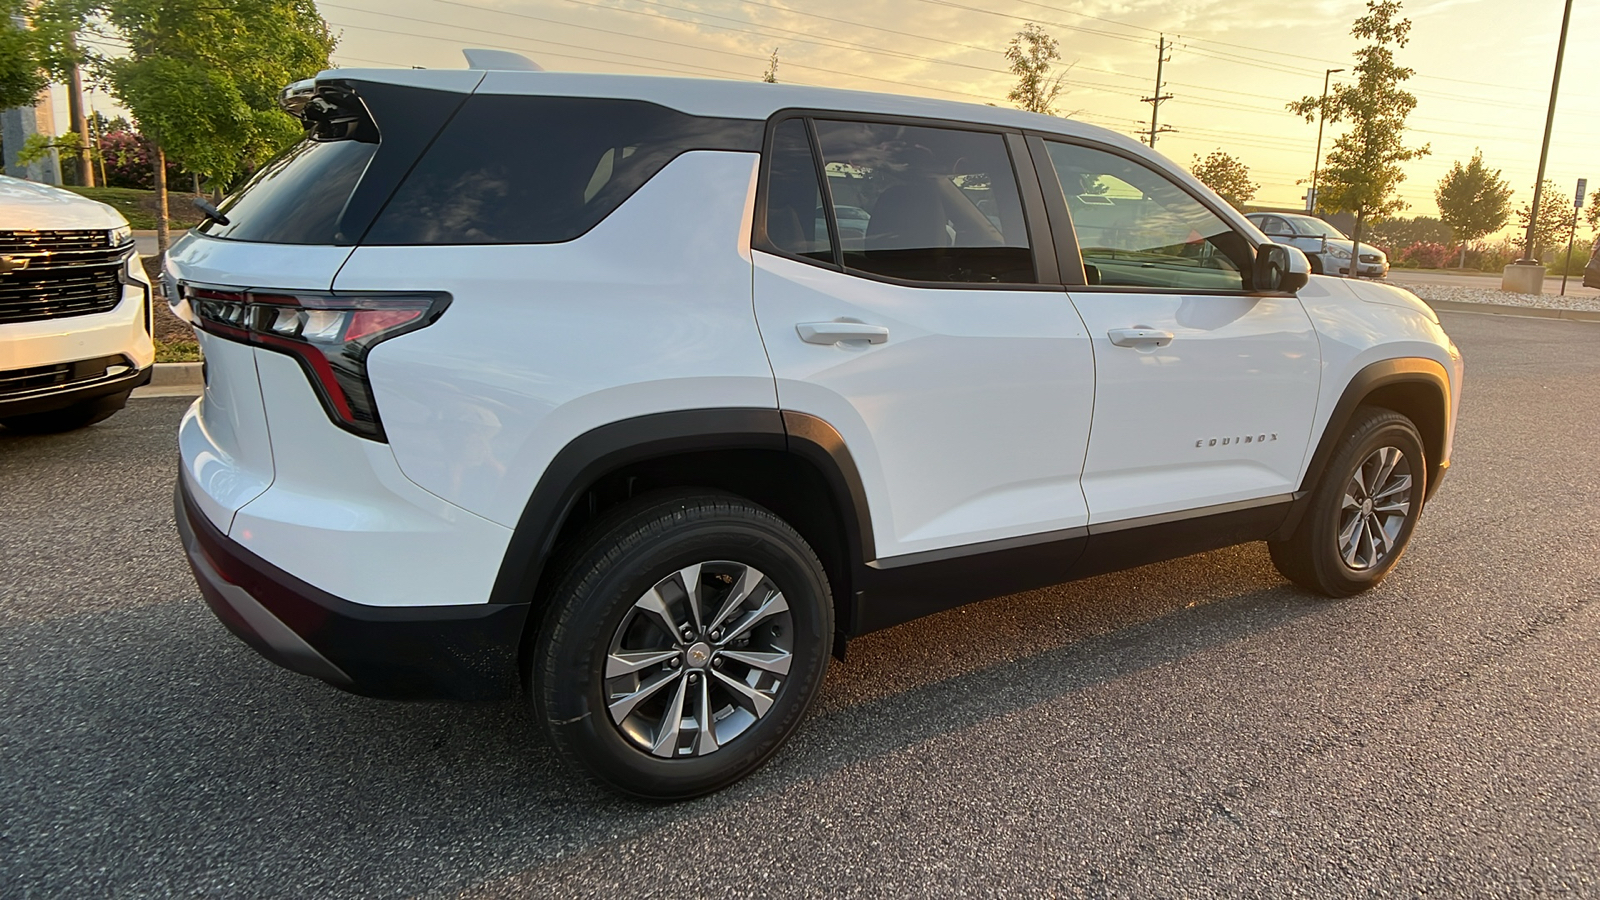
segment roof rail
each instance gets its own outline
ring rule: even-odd
[[[469,69],[484,70],[529,71],[545,71],[538,64],[519,53],[504,50],[476,49],[463,49]]]

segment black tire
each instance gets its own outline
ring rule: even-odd
[[[833,631],[832,604],[826,575],[814,552],[797,532],[771,512],[732,495],[697,492],[644,497],[600,519],[569,558],[530,657],[531,700],[557,751],[570,763],[613,790],[648,800],[679,800],[714,792],[743,778],[767,761],[798,725],[818,692],[828,661]],[[710,644],[711,622],[692,639],[670,636],[639,602],[659,588],[674,621],[691,623],[682,570],[703,563],[696,577],[704,621],[744,584],[739,568],[764,576],[747,600],[730,609],[723,640],[786,642],[788,671],[780,678],[720,654],[745,652],[751,645]],[[607,680],[607,663],[625,638],[639,655],[660,650],[676,654],[676,660]],[[667,722],[688,723],[671,703],[699,703],[701,689],[717,714],[703,716],[717,723],[703,739],[696,727],[669,733]],[[718,703],[737,698],[729,685],[754,679],[753,687],[773,691],[763,712]],[[657,681],[668,683],[621,723],[614,720],[611,704]],[[786,604],[786,608],[734,639],[730,625],[753,617],[756,611]],[[718,730],[739,723],[741,730],[719,744]],[[664,707],[650,735],[651,702]],[[637,651],[638,641],[653,649]]]
[[[103,421],[124,407],[131,391],[94,399],[57,410],[0,418],[0,424],[10,430],[22,434],[51,434],[74,430]]]
[[[1293,534],[1286,540],[1268,542],[1270,555],[1279,572],[1302,588],[1332,597],[1346,597],[1365,591],[1383,580],[1403,555],[1422,509],[1427,473],[1421,437],[1411,420],[1392,410],[1363,406],[1357,410],[1313,492],[1307,511]],[[1398,451],[1398,457],[1386,476],[1366,493],[1382,495],[1404,476],[1409,476],[1409,486],[1372,501],[1364,494],[1362,485],[1383,475],[1384,460],[1374,456],[1385,449]],[[1406,507],[1403,515],[1392,511],[1399,503],[1402,497]],[[1352,556],[1345,534],[1349,534],[1355,542]],[[1357,504],[1352,508],[1346,501],[1347,495]]]

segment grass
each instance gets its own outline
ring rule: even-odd
[[[82,196],[105,203],[115,208],[127,219],[134,230],[153,230],[157,228],[156,195],[153,190],[105,187],[68,187],[67,189]],[[198,224],[202,218],[189,202],[189,194],[185,192],[169,192],[169,218],[171,228],[175,231],[186,229]]]
[[[156,355],[155,362],[163,363],[198,362],[202,359],[198,342],[191,340],[178,340],[169,342],[156,339],[155,344]]]

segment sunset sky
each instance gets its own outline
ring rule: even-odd
[[[1063,62],[1071,66],[1059,106],[1064,114],[1129,134],[1149,125],[1149,105],[1139,101],[1153,91],[1159,33],[1175,41],[1165,68],[1165,91],[1175,96],[1161,108],[1161,121],[1178,130],[1159,138],[1157,149],[1183,165],[1220,147],[1244,160],[1261,186],[1256,203],[1299,207],[1314,155],[1316,128],[1284,110],[1284,102],[1321,91],[1324,69],[1353,67],[1350,23],[1365,10],[1361,0],[1141,0],[1077,3],[1022,0],[390,0],[322,0],[318,7],[342,38],[334,59],[341,66],[461,67],[463,46],[519,50],[548,69],[758,79],[773,48],[780,50],[779,79],[788,82],[1002,104],[1013,81],[1001,53],[1025,22],[1037,22],[1060,41]],[[1481,147],[1490,166],[1503,169],[1521,204],[1531,195],[1562,12],[1560,0],[1414,0],[1403,7],[1414,29],[1398,60],[1418,71],[1409,85],[1420,101],[1410,120],[1412,144],[1431,143],[1432,155],[1409,165],[1402,195],[1412,206],[1403,215],[1437,215],[1432,189],[1449,165]],[[1547,175],[1568,196],[1580,175],[1600,188],[1600,2],[1581,0],[1575,5]],[[1330,125],[1325,151],[1340,128]]]

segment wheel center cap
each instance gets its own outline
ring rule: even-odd
[[[689,647],[685,653],[686,664],[693,668],[704,668],[710,660],[712,652],[710,645],[704,642],[697,642]]]
[[[1371,516],[1374,510],[1374,504],[1372,499],[1369,498],[1364,500],[1362,506],[1362,511],[1364,515]]]

